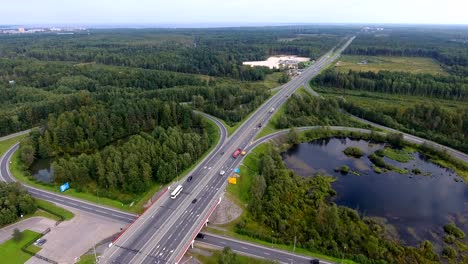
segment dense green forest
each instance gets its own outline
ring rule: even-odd
[[[447,76],[424,74],[414,74],[403,72],[397,72],[381,71],[377,73],[371,72],[362,72],[350,71],[347,73],[340,72],[336,68],[332,68],[325,71],[312,81],[317,86],[340,88],[354,90],[361,90],[373,92],[380,92],[394,94],[399,94],[419,96],[430,97],[468,102],[468,76],[455,76],[453,75]]]
[[[253,218],[245,218],[236,224],[236,232],[269,241],[273,238],[278,243],[291,245],[296,237],[297,241],[297,246],[340,258],[343,253],[346,258],[362,264],[371,263],[440,263],[440,258],[429,241],[424,241],[417,247],[404,246],[386,237],[386,228],[371,219],[362,217],[354,210],[328,202],[336,194],[331,185],[335,179],[329,176],[318,174],[313,177],[301,177],[286,168],[278,151],[270,145],[266,152],[261,154],[258,160],[259,169],[254,177],[250,191],[251,200],[248,205],[248,209]],[[255,220],[255,225],[249,222]]]
[[[27,191],[18,184],[14,183],[8,183],[0,182],[0,226],[5,226],[3,225],[9,224],[15,221],[23,215],[34,213],[36,211],[37,207],[33,199]]]
[[[342,105],[348,112],[362,118],[415,135],[427,138],[448,146],[450,146],[468,153],[468,112],[467,108],[459,108],[458,111],[444,109],[440,105],[432,103],[418,104],[403,108],[397,106],[391,107],[380,107],[378,106],[365,108],[351,102],[344,102]]]
[[[102,196],[118,199],[120,193],[129,194],[143,193],[155,183],[167,183],[200,157],[212,144],[213,133],[200,116],[193,113],[189,107],[175,103],[149,99],[136,101],[121,99],[106,107],[102,105],[93,105],[76,110],[50,116],[44,131],[35,130],[20,145],[20,157],[24,165],[28,167],[38,158],[55,158],[53,165],[54,171],[54,182],[59,183],[69,181],[75,189],[85,191],[91,188],[98,188]]]
[[[349,28],[334,29],[329,27],[281,27],[267,28],[197,29],[178,29],[168,30],[164,29],[118,30],[91,30],[87,33],[64,36],[51,35],[44,37],[36,35],[32,36],[16,36],[2,37],[0,43],[0,57],[7,58],[31,58],[43,61],[69,61],[133,67],[147,69],[164,70],[218,76],[226,76],[238,79],[249,80],[257,80],[265,74],[265,68],[254,68],[242,66],[242,61],[253,60],[264,60],[268,55],[285,54],[292,54],[306,56],[315,59],[336,44],[343,35],[353,31]]]
[[[196,108],[221,118],[231,125],[236,124],[271,95],[260,81],[274,71],[264,67],[243,66],[242,62],[248,60],[262,60],[271,55],[282,54],[292,54],[305,56],[315,59],[340,42],[354,28],[310,27],[243,28],[221,29],[189,29],[93,30],[73,35],[36,34],[32,35],[0,35],[0,123],[0,136],[44,124],[49,115],[79,109],[84,106],[111,102],[120,95],[133,98],[151,98],[182,103],[193,103]]]
[[[365,127],[365,125],[354,120],[348,115],[342,111],[339,100],[332,98],[327,98],[325,99],[314,96],[304,90],[300,90],[300,92],[292,95],[288,100],[284,106],[284,111],[273,124],[278,129],[306,126],[336,126]]]
[[[408,56],[421,57],[428,57],[433,58],[440,62],[449,72],[464,76],[468,75],[468,31],[466,27],[458,26],[449,27],[440,26],[436,27],[432,26],[421,26],[419,27],[393,27],[381,31],[365,33],[361,33],[345,51],[345,54],[358,55]]]

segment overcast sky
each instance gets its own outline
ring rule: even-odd
[[[238,23],[378,23],[455,24],[468,24],[468,0],[297,0],[293,1],[283,0],[0,0],[0,24],[26,25],[31,24],[163,24]]]

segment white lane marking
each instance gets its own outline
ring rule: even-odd
[[[247,250],[247,248],[242,246],[241,248],[245,250]]]
[[[266,255],[270,255],[270,254],[266,252],[262,252]]]

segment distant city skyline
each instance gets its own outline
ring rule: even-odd
[[[349,0],[345,1],[333,0],[324,1],[312,0],[298,0],[291,2],[280,0],[239,0],[227,2],[215,0],[180,0],[172,1],[150,0],[82,0],[78,1],[56,0],[18,0],[3,2],[0,11],[0,25],[43,25],[93,25],[102,27],[115,25],[126,26],[157,26],[166,27],[189,26],[223,26],[273,25],[307,23],[315,23],[338,24],[344,23],[365,24],[468,24],[468,1],[464,0],[391,0]]]

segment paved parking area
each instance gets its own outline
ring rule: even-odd
[[[97,243],[119,232],[121,228],[125,228],[126,224],[121,222],[94,215],[68,207],[63,207],[73,212],[75,216],[72,220],[63,222],[58,226],[51,228],[51,231],[42,238],[48,239],[47,240],[39,254],[60,263],[74,263],[76,258],[79,257],[85,253]],[[26,263],[32,264],[45,263],[37,258],[32,258]]]
[[[56,221],[47,218],[41,217],[33,217],[26,219],[14,224],[5,227],[1,229],[0,230],[0,244],[8,240],[12,237],[13,231],[16,227],[17,228],[21,231],[27,229],[40,233],[44,232],[47,228],[53,228],[55,225]]]

